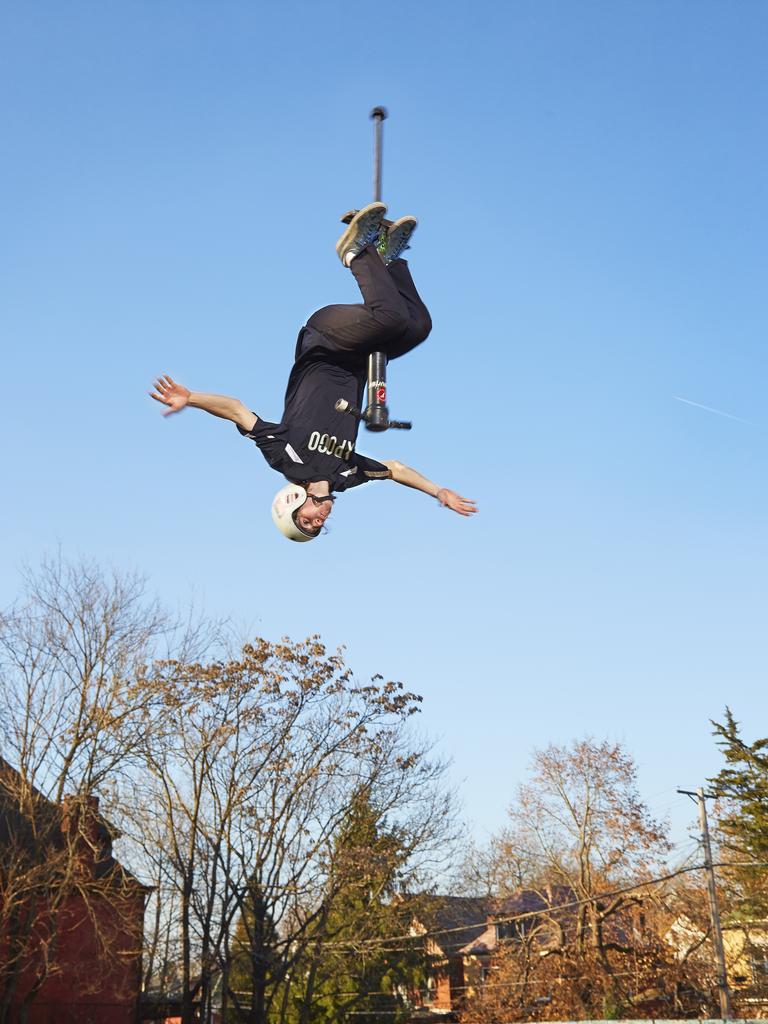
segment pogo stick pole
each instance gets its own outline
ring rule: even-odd
[[[368,431],[384,431],[390,426],[386,401],[387,396],[386,373],[387,359],[384,352],[376,351],[369,354],[368,365],[367,406],[363,417]],[[383,122],[387,116],[386,108],[378,106],[372,110],[370,116],[374,122],[373,189],[373,201],[381,201],[382,185],[382,144]]]

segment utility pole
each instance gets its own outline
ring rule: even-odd
[[[698,806],[702,845],[704,853],[704,868],[706,872],[711,916],[713,944],[716,968],[721,1017],[724,1021],[732,1019],[732,1011],[730,990],[728,984],[727,973],[720,918],[706,807],[706,798],[713,798],[714,794],[705,793],[704,789],[700,787],[694,792],[678,789],[678,793],[689,796],[696,801]]]

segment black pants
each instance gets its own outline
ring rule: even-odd
[[[329,305],[315,312],[308,321],[303,343],[311,343],[311,332],[320,332],[328,349],[350,356],[366,356],[373,351],[384,351],[389,359],[398,358],[413,349],[429,335],[432,325],[430,316],[414,285],[407,263],[398,259],[387,267],[373,246],[369,246],[351,261],[350,268],[358,283],[363,299],[363,303]]]

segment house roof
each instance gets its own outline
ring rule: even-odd
[[[25,784],[22,775],[8,762],[0,756],[0,848],[8,848],[12,843],[23,850],[26,854],[40,861],[50,855],[51,849],[58,851],[65,848],[68,816],[72,813],[72,804],[57,805],[32,785]],[[148,892],[151,888],[143,884],[116,860],[112,854],[112,838],[119,834],[98,811],[98,801],[93,797],[88,806],[92,827],[93,870],[96,878],[114,877],[116,881],[132,885]],[[23,787],[27,791],[29,811],[20,809],[19,798]]]
[[[547,910],[551,910],[571,904],[576,898],[573,889],[566,885],[548,885],[541,888],[520,889],[510,896],[496,901],[496,908],[493,912],[494,918],[512,917],[525,914],[533,914]]]
[[[496,901],[489,898],[435,895],[423,898],[419,924],[428,933],[435,943],[445,953],[456,952],[472,946],[487,931],[489,917],[496,905]]]
[[[498,941],[496,924],[522,914],[534,914],[569,904],[574,898],[573,890],[566,886],[548,886],[541,889],[521,889],[506,898],[442,896],[423,897],[423,912],[419,919],[419,924],[443,953],[481,954],[495,949]]]

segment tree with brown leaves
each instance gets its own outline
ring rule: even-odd
[[[401,861],[412,878],[449,852],[445,841],[451,829],[450,801],[440,785],[444,767],[430,758],[428,748],[409,739],[403,727],[418,708],[419,698],[393,682],[357,683],[339,653],[329,654],[315,637],[302,643],[254,641],[228,660],[204,662],[164,661],[141,681],[142,691],[152,694],[154,726],[144,734],[145,774],[121,794],[130,819],[140,824],[135,838],[165,866],[159,892],[171,893],[173,918],[180,937],[182,1020],[190,1023],[197,1003],[205,1018],[215,987],[240,1020],[258,1024],[287,1012],[286,996],[292,969],[317,955],[337,927],[328,913],[337,884],[353,884],[338,871],[337,838],[344,828],[354,794],[365,789],[381,815],[392,815],[402,842]],[[237,927],[238,985],[231,985],[229,975]],[[366,922],[360,913],[360,937],[365,938]],[[242,964],[248,963],[248,978],[244,982]]]
[[[510,825],[493,843],[494,878],[504,880],[503,863],[507,855],[512,878],[518,878],[523,864],[527,890],[537,904],[533,912],[505,917],[503,899],[499,899],[498,948],[483,989],[467,1003],[467,1020],[530,1019],[568,1019],[635,1016],[644,1001],[673,1008],[678,974],[672,952],[649,923],[648,916],[654,900],[653,889],[644,885],[661,872],[669,848],[663,824],[653,819],[638,793],[635,763],[621,744],[585,739],[566,747],[554,745],[534,753],[530,781],[520,787],[509,813]]]

